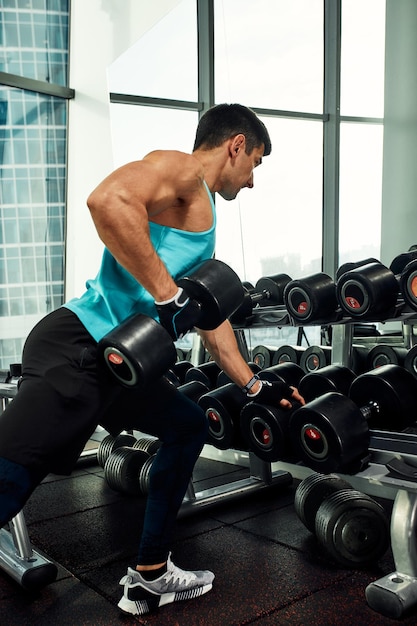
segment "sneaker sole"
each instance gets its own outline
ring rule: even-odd
[[[153,611],[160,607],[174,602],[192,599],[199,597],[210,591],[213,588],[211,582],[210,584],[183,591],[168,593],[145,600],[136,601],[130,600],[124,596],[122,597],[117,606],[126,613],[137,615],[142,615]]]

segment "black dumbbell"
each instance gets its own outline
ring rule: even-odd
[[[139,480],[140,472],[145,462],[150,457],[146,451],[126,446],[122,446],[113,451],[107,459],[104,468],[104,475],[107,483],[112,489],[121,493],[132,495],[138,495],[141,493]]]
[[[347,481],[335,474],[326,475],[315,473],[305,478],[297,487],[294,503],[297,515],[309,531],[315,535],[319,543],[331,558],[344,567],[358,567],[370,565],[383,556],[389,546],[389,525],[387,516],[383,507],[369,496],[353,489]]]
[[[293,452],[288,430],[290,416],[300,405],[292,400],[292,409],[285,409],[280,406],[278,397],[276,405],[264,405],[257,402],[256,398],[245,405],[240,412],[240,428],[242,436],[248,447],[255,455],[268,463],[291,458]],[[260,371],[258,375],[263,380],[286,382],[290,386],[297,387],[304,374],[303,370],[296,364],[289,362],[275,365]]]
[[[407,357],[407,348],[399,346],[382,345],[377,345],[370,349],[367,355],[367,369],[371,370],[387,364],[392,364],[404,366],[406,355]]]
[[[209,386],[205,384],[202,380],[192,380],[177,387],[177,389],[188,397],[188,398],[197,403],[200,397],[209,391]]]
[[[177,387],[184,384],[186,372],[193,367],[192,362],[185,360],[175,362],[166,372],[165,377]]]
[[[153,319],[142,314],[134,315],[101,339],[98,345],[99,354],[118,381],[127,386],[135,386],[145,388],[148,384],[164,374],[177,361],[177,352],[169,333]],[[219,260],[211,259],[198,265],[190,273],[177,281],[178,286],[183,288],[189,296],[200,303],[201,311],[197,324],[199,328],[207,330],[216,328],[238,308],[243,299],[243,288],[239,278],[231,268]]]
[[[260,369],[264,369],[268,367],[272,364],[273,357],[276,351],[276,348],[271,347],[260,344],[256,346],[252,349],[251,354],[252,361],[260,367]]]
[[[375,563],[385,554],[390,544],[389,522],[386,513],[382,506],[369,496],[358,491],[349,488],[335,492],[320,505],[315,518],[315,534],[317,539],[329,555],[339,564],[346,567],[363,567]]]
[[[413,424],[417,417],[417,380],[405,369],[396,365],[386,365],[354,378],[349,391],[349,398],[338,392],[329,392],[305,405],[293,414],[290,425],[291,438],[298,457],[308,466],[321,473],[343,472],[352,474],[359,471],[369,463],[370,427],[386,430],[399,430]]]
[[[380,320],[387,319],[395,316],[402,311],[405,303],[413,309],[417,310],[417,297],[413,303],[412,291],[413,267],[417,275],[417,252],[408,252],[397,256],[392,262],[389,268],[378,261],[367,263],[354,268],[344,273],[337,282],[336,293],[341,308],[353,318]]]
[[[267,462],[272,462],[294,459],[294,451],[289,432],[289,425],[291,416],[296,409],[300,407],[299,403],[293,401],[292,409],[282,408],[278,406],[265,405],[252,401],[244,406],[240,415],[240,427],[242,436],[249,449],[259,458]]]
[[[120,447],[125,446],[133,446],[136,441],[136,437],[134,435],[126,433],[122,433],[116,436],[108,435],[104,437],[102,441],[101,441],[97,450],[97,463],[102,467],[104,467],[107,459],[111,453]]]
[[[161,441],[156,437],[149,435],[143,435],[131,446],[135,449],[141,450],[148,453],[148,455],[154,455],[159,449],[161,445]]]
[[[334,364],[330,364],[316,371],[308,372],[300,381],[298,385],[298,390],[306,402],[310,402],[314,399],[323,395],[331,391],[336,391],[348,396],[348,394],[352,383],[355,378],[355,374],[350,368],[340,365]]]
[[[331,346],[309,346],[305,350],[301,356],[300,363],[301,368],[307,373],[310,372],[315,371],[325,366],[330,364],[331,358]]]
[[[345,273],[359,267],[366,265],[370,263],[381,263],[378,259],[371,257],[355,262],[347,262],[343,264],[337,269],[336,274],[336,281]]]
[[[294,280],[287,284],[284,291],[284,303],[291,318],[296,322],[305,324],[313,322],[333,322],[338,320],[343,316],[336,297],[336,287],[332,278],[328,275],[322,272],[320,272],[302,279]]]
[[[260,371],[258,374],[261,379],[272,381],[282,381],[293,387],[298,387],[299,384],[304,375],[303,369],[297,364],[289,362],[285,362],[279,364],[273,365]]]
[[[295,492],[294,503],[295,512],[300,520],[311,533],[315,534],[315,520],[317,512],[321,504],[331,495],[338,491],[353,488],[346,480],[335,474],[330,474],[312,473],[300,482]]]
[[[272,365],[274,365],[287,362],[291,362],[300,365],[301,356],[305,350],[305,347],[288,345],[284,345],[279,347],[276,351],[273,356]]]
[[[413,376],[417,378],[417,345],[414,346],[408,350],[407,354],[404,360],[404,366]]]
[[[342,274],[336,285],[336,294],[341,308],[351,317],[357,319],[380,320],[395,316],[397,302],[399,294],[399,286],[397,278],[389,268],[379,262],[375,262],[357,267]]]
[[[401,271],[400,280],[400,290],[406,304],[413,310],[417,310],[417,260],[415,259],[407,263]],[[417,254],[416,250],[413,254]]]
[[[242,407],[248,402],[248,398],[236,384],[229,383],[220,387],[211,390],[199,398],[198,403],[207,416],[209,427],[207,442],[217,448],[225,450],[231,448],[240,450],[245,449],[240,433],[239,420]]]
[[[263,277],[259,279],[254,287],[247,283],[244,287],[244,295],[242,303],[230,317],[231,322],[237,324],[242,322],[251,317],[256,306],[261,306],[259,307],[282,305],[285,285],[292,279],[287,274],[284,273]]]
[[[221,369],[215,361],[208,361],[199,365],[189,368],[185,374],[184,381],[186,383],[193,381],[198,381],[202,382],[210,389],[214,388],[217,383],[217,379],[221,370]]]

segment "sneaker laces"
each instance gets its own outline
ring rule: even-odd
[[[191,571],[185,571],[178,567],[171,561],[169,563],[169,568],[163,576],[167,584],[171,583],[169,582],[175,583],[177,580],[179,585],[185,584],[189,584],[193,582],[197,579],[196,575]]]

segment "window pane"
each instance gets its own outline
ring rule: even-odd
[[[22,344],[29,330],[41,316],[62,304],[64,291],[64,235],[66,152],[66,105],[59,99],[21,90],[0,87],[0,100],[5,106],[0,107],[0,127],[3,137],[0,152],[0,247],[2,286],[2,299],[8,303],[1,308],[0,367],[5,368],[12,362],[20,362]],[[17,350],[12,361],[8,360],[12,349]],[[16,102],[19,114],[15,114]]]
[[[151,29],[134,45],[111,65],[108,71],[110,92],[193,101],[197,101],[198,97],[197,70],[197,43],[196,0],[184,0]]]
[[[342,4],[341,95],[341,115],[371,117],[383,117],[384,113],[385,12],[385,0],[344,0]]]
[[[186,152],[191,152],[193,147],[195,132],[198,121],[197,113],[178,110],[127,105],[112,104],[110,109],[111,119],[113,154],[114,162],[116,167],[128,162],[139,159],[155,149],[163,149],[180,150]]]
[[[339,265],[345,262],[356,261],[370,257],[380,258],[381,216],[382,181],[383,127],[378,125],[341,124],[341,135],[340,186]]]
[[[321,113],[323,105],[323,0],[317,0],[234,0],[215,0],[215,49],[216,69],[215,74],[216,102],[237,101],[253,107]]]
[[[262,276],[285,272],[295,279],[321,270],[322,240],[322,123],[270,118],[263,118],[271,136],[272,152],[254,172],[254,189],[242,189],[235,201],[228,202],[216,197],[218,224],[216,253],[218,258],[231,265],[243,280],[256,281]]]
[[[47,8],[49,3],[17,3],[18,9],[15,4],[0,0],[0,71],[65,86],[67,85],[68,43],[68,0],[53,3],[52,8]]]

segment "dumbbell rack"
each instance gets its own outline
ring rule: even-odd
[[[9,523],[9,531],[4,528],[0,528],[0,568],[27,590],[34,590],[42,588],[55,580],[58,572],[56,565],[44,557],[33,549],[28,534],[23,509]],[[13,399],[17,392],[17,384],[9,383],[0,383],[1,414],[7,403]]]
[[[366,598],[370,606],[378,612],[392,618],[400,618],[403,614],[417,609],[417,434],[375,431],[371,431],[369,466],[355,475],[341,475],[356,489],[372,496],[394,500],[390,531],[391,545],[396,571],[368,585],[365,591]],[[332,323],[332,364],[352,367],[353,320],[344,319]],[[251,327],[297,325],[302,325],[295,322],[279,307],[276,311],[260,309],[258,314],[255,308]],[[413,330],[417,322],[415,311],[396,316],[392,321],[402,322],[404,346],[410,350],[417,341]],[[282,462],[272,463],[272,469],[287,471],[295,478],[302,480],[313,472],[305,465]],[[320,325],[320,321],[313,324]]]

